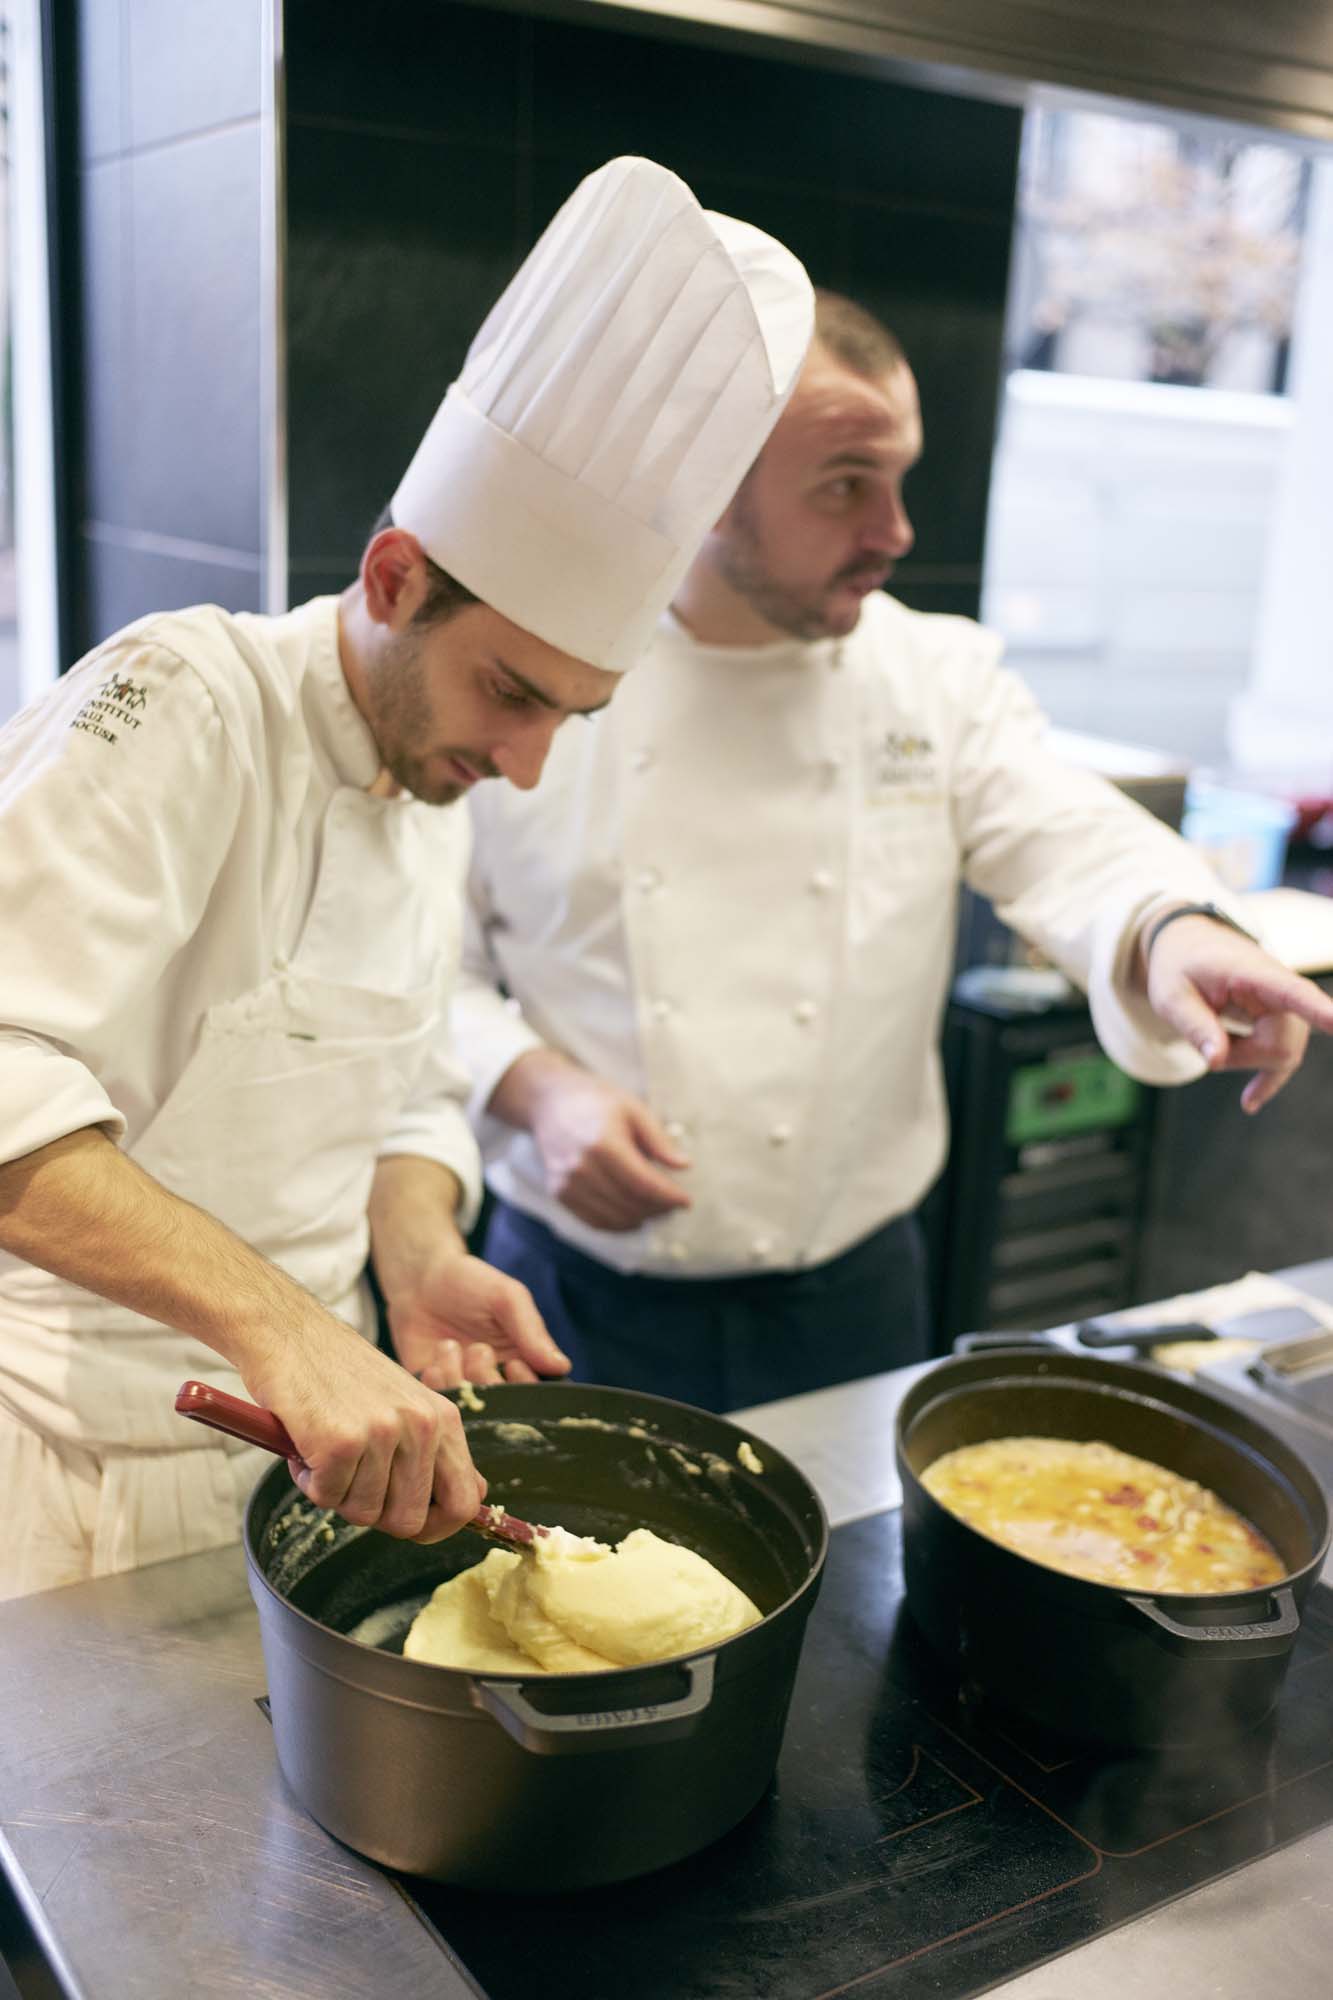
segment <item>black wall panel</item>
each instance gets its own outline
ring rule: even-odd
[[[76,655],[134,616],[208,599],[239,609],[258,607],[261,545],[260,238],[262,31],[265,0],[78,0],[76,52],[79,112],[79,451],[73,512],[78,580],[72,650]]]
[[[908,485],[919,541],[895,588],[921,609],[977,609],[1020,120],[1016,109],[791,60],[444,0],[285,0],[287,137],[285,309],[290,594],[293,601],[343,581],[484,314],[541,228],[581,175],[619,151],[643,151],[682,172],[705,202],[751,219],[789,242],[819,281],[863,299],[903,336],[921,381],[927,421],[927,457]],[[263,22],[270,0],[78,0],[79,437],[72,512],[79,577],[76,652],[135,614],[209,595],[237,609],[260,603],[264,451],[260,369],[265,315],[261,252]]]
[[[923,387],[927,456],[907,487],[919,541],[894,590],[915,607],[976,613],[996,404],[1020,118],[1015,109],[787,60],[438,0],[286,0],[290,580],[293,602],[352,573],[366,530],[392,490],[477,326],[530,243],[582,175],[619,152],[643,152],[682,173],[704,202],[770,229],[804,259],[816,281],[850,293],[881,314],[903,337]]]

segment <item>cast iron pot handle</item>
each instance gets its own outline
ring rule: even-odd
[[[1047,1332],[1032,1331],[998,1332],[985,1331],[966,1333],[956,1337],[952,1344],[952,1354],[960,1356],[997,1349],[1039,1349],[1045,1351],[1061,1351],[1061,1345]]]
[[[597,1710],[559,1715],[542,1713],[523,1694],[523,1684],[476,1679],[473,1684],[474,1697],[525,1750],[547,1754],[572,1754],[603,1751],[621,1745],[636,1746],[690,1735],[712,1701],[715,1657],[711,1654],[680,1663],[690,1682],[689,1691],[678,1699],[617,1710]]]
[[[1272,1592],[1278,1616],[1240,1623],[1198,1626],[1179,1623],[1150,1598],[1127,1596],[1124,1601],[1151,1621],[1157,1629],[1158,1642],[1172,1652],[1187,1654],[1206,1648],[1213,1658],[1266,1657],[1286,1651],[1300,1627],[1300,1615],[1290,1588],[1283,1587]]]

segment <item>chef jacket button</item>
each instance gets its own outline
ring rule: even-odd
[[[771,1128],[768,1135],[771,1144],[775,1146],[784,1146],[789,1143],[793,1135],[793,1131],[791,1125],[785,1122],[779,1122]]]
[[[750,1246],[751,1259],[757,1262],[766,1260],[771,1256],[773,1249],[772,1239],[764,1235],[754,1238]]]
[[[832,873],[825,869],[819,869],[813,873],[810,879],[809,886],[814,893],[821,895],[831,892],[835,885],[835,879]]]
[[[817,1016],[819,1010],[816,1002],[807,998],[797,1003],[793,1009],[793,1017],[799,1023],[804,1025],[813,1022]]]
[[[843,767],[844,759],[839,753],[832,753],[824,758],[822,768],[826,777],[831,781],[839,776]]]
[[[686,1137],[686,1128],[683,1122],[677,1118],[666,1121],[663,1128],[667,1137],[674,1142],[681,1142]]]
[[[672,1261],[682,1263],[688,1261],[690,1253],[687,1245],[681,1241],[673,1241],[669,1247],[668,1254]]]
[[[647,892],[653,891],[661,885],[662,879],[660,871],[653,867],[647,867],[639,871],[637,878],[637,885],[640,890]]]
[[[651,1003],[651,1012],[654,1018],[660,1021],[665,1021],[672,1015],[673,1011],[672,1003],[665,999],[657,999]]]
[[[632,769],[641,772],[649,768],[653,761],[653,752],[647,748],[639,748],[633,752],[630,760]]]

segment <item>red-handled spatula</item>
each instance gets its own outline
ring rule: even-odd
[[[270,1411],[196,1380],[184,1382],[176,1393],[174,1409],[183,1416],[268,1450],[285,1459],[300,1459],[300,1454],[282,1422]],[[548,1528],[513,1517],[497,1504],[487,1504],[464,1525],[485,1538],[512,1551],[524,1552],[539,1538],[550,1533]]]

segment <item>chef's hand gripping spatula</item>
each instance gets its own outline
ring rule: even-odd
[[[300,1453],[283,1424],[272,1412],[197,1380],[189,1380],[177,1391],[174,1408],[183,1416],[263,1448],[284,1459],[300,1459]],[[518,1553],[529,1551],[537,1539],[551,1532],[548,1528],[513,1517],[499,1504],[487,1504],[463,1525],[492,1542]]]

